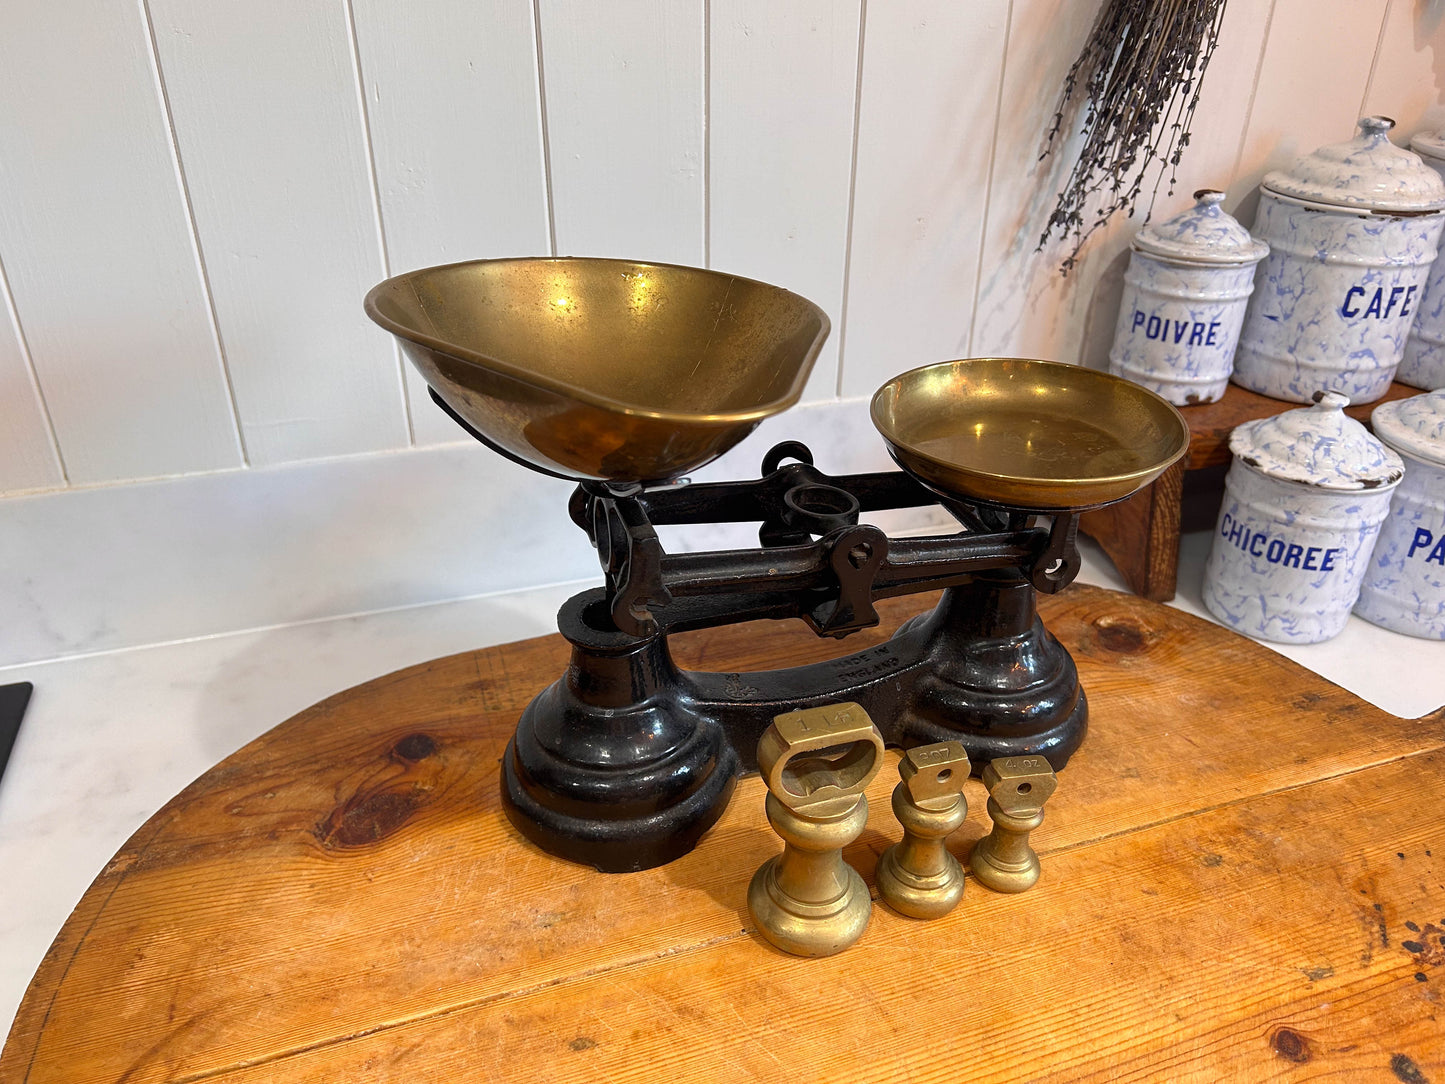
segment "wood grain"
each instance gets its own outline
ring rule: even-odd
[[[1045,877],[1033,896],[1000,897],[971,882],[959,910],[926,928],[878,904],[868,933],[849,953],[817,962],[787,958],[747,930],[695,947],[684,955],[638,961],[430,1018],[221,1077],[224,1081],[415,1080],[430,1066],[488,1063],[512,1067],[497,1079],[803,1081],[1256,1081],[1294,1079],[1301,1073],[1357,1080],[1401,1080],[1431,1079],[1445,1067],[1445,1041],[1437,1020],[1444,969],[1417,957],[1439,958],[1442,860],[1426,855],[1436,824],[1429,788],[1445,784],[1445,759],[1436,753],[1207,812],[1158,827],[1044,857]],[[1401,943],[1418,935],[1432,940],[1428,951],[1413,954]],[[876,816],[870,831],[897,831]]]
[[[661,870],[609,877],[540,855],[517,837],[497,808],[496,760],[524,702],[562,670],[566,652],[556,636],[453,657],[389,675],[320,703],[242,750],[188,788],[138,832],[96,881],[46,957],[0,1059],[0,1081],[178,1080],[232,1073],[239,1079],[730,1079],[1018,1079],[1021,1065],[1036,1079],[1264,1079],[1296,1070],[1302,1051],[1319,1071],[1381,1075],[1398,1054],[1428,1076],[1445,1065],[1435,1013],[1445,949],[1408,950],[1409,922],[1445,927],[1441,861],[1426,853],[1439,836],[1445,714],[1415,721],[1390,717],[1241,636],[1133,597],[1079,586],[1043,602],[1046,620],[1074,654],[1092,703],[1091,730],[1038,831],[1045,881],[1032,893],[1006,899],[972,885],[959,912],[926,928],[879,908],[858,947],[830,961],[797,961],[769,950],[749,929],[743,901],[748,876],[778,845],[761,818],[761,783],[747,778],[723,819],[695,852]],[[680,636],[676,652],[683,665],[731,671],[809,661],[878,641],[880,629],[835,646],[788,624],[755,624]],[[887,770],[870,789],[870,826],[846,855],[864,874],[893,835]],[[983,829],[981,788],[969,784],[974,816],[951,844],[962,854]],[[887,603],[890,626],[927,600]]]

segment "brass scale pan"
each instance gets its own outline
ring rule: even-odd
[[[401,340],[405,352],[446,406],[493,447],[548,474],[622,485],[671,481],[715,459],[749,434],[764,419],[797,403],[830,325],[822,310],[797,294],[738,276],[680,266],[591,258],[529,258],[469,262],[411,272],[385,281],[369,292],[365,304],[370,317]],[[946,497],[1039,511],[1083,509],[1117,501],[1149,483],[1187,450],[1188,429],[1179,413],[1161,397],[1127,381],[1084,367],[1016,358],[978,358],[937,363],[903,373],[880,388],[871,402],[871,418],[902,469]]]

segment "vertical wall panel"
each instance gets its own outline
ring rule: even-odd
[[[402,5],[390,0],[354,0],[354,16],[391,273],[460,260],[549,253],[549,237],[533,12],[526,0],[418,0]],[[416,443],[470,439],[427,398],[425,383],[408,363],[406,369]]]
[[[865,27],[853,223],[842,386],[845,395],[864,395],[901,370],[966,353],[977,272],[990,151],[994,135],[1008,6],[1005,0],[917,0],[907,3],[876,3],[868,6]]]
[[[1354,133],[1386,10],[1386,0],[1275,0],[1267,44],[1241,153],[1239,171],[1230,187],[1230,206],[1237,206],[1246,224],[1252,222],[1257,200],[1256,188],[1267,171],[1288,165],[1294,158],[1323,144],[1349,139]]]
[[[1039,241],[1080,140],[1057,140],[1049,156],[1041,158],[1066,74],[1086,42],[1101,5],[1100,0],[1015,0],[1012,12],[978,295],[976,320],[969,348],[974,355],[1021,355],[1053,360],[1077,360],[1078,343],[1059,342],[1080,315],[1068,311],[1068,302],[1077,300],[1075,289],[1060,280],[1058,264],[1074,243],[1052,244],[1039,251]]]
[[[73,482],[87,483],[239,466],[241,459],[225,378],[216,348],[141,11],[128,0],[51,0],[47,3],[7,5],[0,40],[0,244],[16,306]]]
[[[710,261],[714,267],[785,286],[823,306],[833,322],[833,333],[817,361],[804,398],[833,398],[836,390],[856,93],[860,0],[798,0],[784,5],[771,0],[712,0],[710,7],[709,211]]]
[[[541,0],[541,49],[549,141],[557,250],[560,254],[622,257],[697,265],[704,263],[703,92],[703,8],[699,0]]]
[[[407,439],[392,345],[360,315],[359,297],[386,269],[371,188],[373,160],[393,267],[549,248],[543,132],[549,133],[561,249],[703,262],[792,285],[841,315],[809,393],[827,397],[842,332],[846,391],[861,395],[902,366],[972,351],[1103,361],[1127,241],[1143,218],[1111,222],[1067,281],[1056,274],[1062,246],[1033,251],[1067,159],[1036,160],[1062,76],[1089,31],[1100,0],[878,1],[867,29],[849,312],[840,314],[859,0],[618,0],[540,0],[540,46],[527,0],[374,0],[152,1],[162,72],[153,71],[142,0],[62,1],[16,7],[0,44],[0,242],[34,367],[8,317],[0,321],[0,372],[6,398],[0,488],[61,483],[33,371],[74,481],[88,483],[240,465],[226,361],[255,460],[263,462],[399,446]],[[1231,6],[1176,191],[1153,208],[1160,218],[1182,207],[1196,184],[1230,182],[1230,208],[1250,220],[1258,177],[1296,153],[1348,134],[1360,106],[1399,117],[1398,139],[1445,121],[1445,6],[1411,0],[1236,0]],[[415,383],[419,439],[456,439],[450,423],[430,409]],[[349,39],[352,5],[368,98],[361,102]],[[196,258],[184,183],[196,208],[205,264]],[[182,146],[178,175],[160,74]],[[220,319],[224,358],[212,329],[207,272]],[[1008,43],[1000,96],[998,53]]]
[[[374,334],[361,309],[362,297],[384,275],[346,8],[340,0],[150,0],[156,38],[249,458],[257,465],[394,447],[408,443],[396,357],[386,338]]]
[[[1390,116],[1398,122],[1391,138],[1405,145],[1410,136],[1422,131],[1436,132],[1445,126],[1445,3],[1420,3],[1416,0],[1390,0],[1385,25],[1362,113]]]
[[[59,486],[65,482],[52,440],[49,426],[24,347],[23,337],[11,301],[3,265],[0,261],[0,493]]]
[[[1163,189],[1154,214],[1172,215],[1192,205],[1192,193],[1201,187],[1225,188],[1233,178],[1262,63],[1275,0],[1256,0],[1246,4],[1229,3],[1217,47],[1207,71],[1188,144],[1178,170],[1178,188],[1167,207]]]

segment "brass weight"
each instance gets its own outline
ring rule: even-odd
[[[1038,881],[1041,870],[1039,859],[1029,842],[1029,835],[1043,820],[1043,805],[1056,789],[1056,775],[1044,757],[1020,756],[993,760],[985,769],[982,779],[990,794],[987,810],[993,822],[991,833],[976,844],[970,860],[971,869],[980,882],[994,891],[1012,893],[1025,891]]]
[[[966,749],[955,740],[907,750],[899,764],[900,781],[892,793],[892,808],[905,833],[901,842],[887,848],[879,858],[876,874],[880,894],[894,910],[911,917],[925,919],[941,917],[951,911],[962,897],[965,882],[961,865],[945,848],[945,839],[965,822],[968,806],[962,788],[971,771]]]
[[[843,703],[779,714],[758,743],[759,767],[769,791],[766,801],[768,821],[785,842],[784,852],[760,866],[748,889],[748,909],[761,934],[776,947],[795,955],[814,957],[836,954],[853,944],[865,930],[871,913],[871,897],[865,881],[842,857],[841,849],[859,836],[867,822],[868,804],[863,792],[881,766],[885,742],[865,711],[857,704]]]

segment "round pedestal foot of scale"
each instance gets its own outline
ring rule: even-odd
[[[1088,724],[1087,698],[1080,687],[1077,697],[1055,721],[1031,719],[1025,724],[1012,726],[1007,723],[993,722],[982,725],[948,722],[946,714],[931,710],[927,717],[917,715],[907,720],[904,727],[905,743],[909,747],[953,740],[959,741],[967,750],[975,776],[991,761],[1006,757],[1032,755],[1043,756],[1056,772],[1062,770],[1084,741]],[[969,707],[976,707],[977,700],[969,699]],[[959,716],[964,717],[969,713],[960,710]]]
[[[526,769],[517,754],[516,739],[509,743],[503,759],[501,796],[504,813],[521,834],[547,853],[607,872],[633,872],[662,865],[690,852],[726,809],[742,766],[719,730],[714,740],[690,743],[672,757],[706,758],[712,765],[669,765],[674,769],[703,777],[698,786],[667,804],[645,803],[646,784],[634,789],[641,800],[622,804],[584,801],[554,786],[544,789]],[[627,770],[607,771],[578,767],[574,772],[581,791],[600,774],[608,776],[606,790],[627,792]],[[567,765],[552,764],[547,775],[553,779],[567,778]],[[652,764],[637,773],[654,778],[659,765]]]

